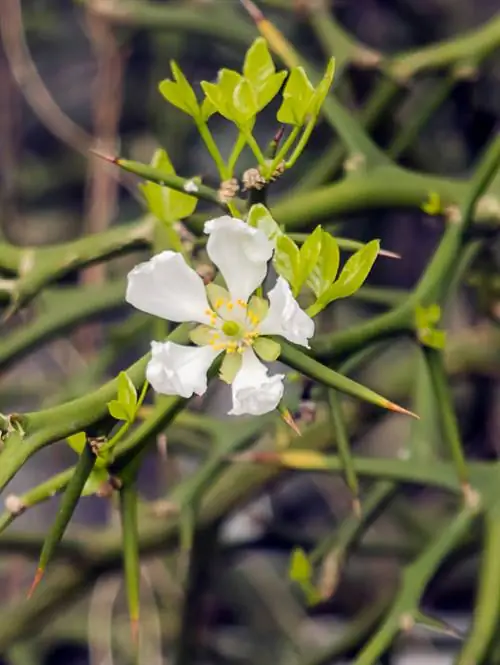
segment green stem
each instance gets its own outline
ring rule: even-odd
[[[286,168],[289,169],[293,166],[302,153],[306,146],[315,127],[316,123],[316,118],[312,118],[308,123],[297,144],[291,156],[286,163]]]
[[[232,169],[226,165],[211,133],[206,123],[199,120],[196,124],[199,133],[206,146],[209,153],[214,161],[221,179],[223,181],[227,180],[231,177]]]
[[[246,139],[244,134],[240,131],[237,139],[230,155],[227,168],[228,170],[228,177],[231,178],[234,174],[234,170],[238,159],[240,155],[246,144]]]
[[[138,469],[134,469],[132,476],[123,485],[120,491],[120,510],[123,544],[123,560],[126,591],[132,637],[134,648],[137,649],[140,611],[140,564],[137,502],[138,498],[135,483],[135,476]]]
[[[277,153],[272,162],[269,168],[269,176],[272,176],[278,166],[286,157],[289,151],[296,139],[300,130],[300,128],[296,126],[292,130],[287,138]]]
[[[401,587],[394,601],[391,609],[377,632],[355,660],[355,665],[377,665],[380,658],[390,645],[397,634],[401,631],[406,620],[414,621],[414,614],[418,609],[421,597],[428,583],[446,556],[466,533],[473,519],[473,514],[468,510],[463,510],[451,520],[435,540],[414,563],[410,564],[404,572]]]
[[[346,483],[353,495],[355,500],[359,500],[359,482],[354,467],[349,442],[348,436],[338,392],[334,390],[328,390],[328,398],[330,409],[330,414],[339,455],[344,467]]]
[[[492,639],[498,631],[498,622],[500,614],[500,524],[498,508],[486,512],[485,519],[485,540],[479,579],[479,587],[475,603],[472,627],[456,662],[457,665],[469,665],[483,662]]]
[[[357,383],[351,379],[328,368],[280,338],[279,341],[281,348],[280,359],[292,368],[317,381],[329,387],[357,398],[387,409],[412,415],[414,415],[371,390]]]
[[[465,456],[463,451],[461,437],[455,411],[452,397],[447,379],[442,356],[442,351],[426,347],[424,350],[424,355],[427,361],[433,385],[435,399],[440,411],[444,437],[452,459],[455,465],[459,479],[463,485],[468,485],[469,473]]]
[[[49,562],[58,544],[62,538],[69,522],[79,501],[85,485],[95,465],[96,457],[87,440],[74,471],[62,497],[60,506],[54,522],[44,542],[38,565],[37,571],[32,589],[33,592],[42,577]]]
[[[248,145],[252,151],[260,167],[267,168],[267,161],[258,144],[251,132],[245,132],[245,139]]]

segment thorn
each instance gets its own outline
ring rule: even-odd
[[[403,257],[398,253],[383,249],[379,249],[379,255],[387,258],[400,259]]]
[[[130,617],[130,623],[131,637],[134,647],[136,648],[138,647],[139,639],[139,617]]]
[[[297,424],[294,419],[289,410],[284,407],[278,407],[281,417],[286,424],[289,425],[292,429],[298,436],[302,436],[301,432]]]
[[[119,158],[106,155],[96,150],[96,149],[91,148],[90,147],[89,152],[101,159],[110,163],[114,164],[118,164],[119,162]]]
[[[273,141],[277,146],[278,146],[282,139],[284,135],[285,131],[285,126],[281,125],[274,136]]]
[[[44,569],[40,568],[38,568],[35,574],[35,576],[27,595],[27,599],[30,599],[41,581],[44,575]]]
[[[240,2],[243,7],[247,12],[252,19],[257,23],[261,22],[266,19],[263,14],[260,10],[255,4],[252,0],[240,0]]]
[[[389,410],[406,415],[408,415],[416,419],[420,420],[420,416],[411,411],[404,408],[388,400],[384,400],[381,406]]]
[[[5,324],[17,313],[18,309],[16,303],[12,303],[6,310],[0,319],[0,324]]]
[[[319,584],[319,590],[323,601],[330,599],[334,594],[338,585],[341,568],[341,562],[338,553],[335,551],[331,551],[325,558],[321,568]]]

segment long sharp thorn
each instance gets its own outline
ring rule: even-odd
[[[44,575],[44,569],[40,568],[38,568],[36,572],[31,586],[28,592],[27,597],[29,599],[32,597],[35,591],[42,579]]]

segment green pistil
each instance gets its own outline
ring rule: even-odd
[[[225,321],[222,326],[222,331],[226,336],[231,337],[236,337],[241,336],[242,330],[241,325],[236,322],[232,321]]]

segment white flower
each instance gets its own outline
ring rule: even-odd
[[[196,347],[188,347],[169,342],[152,342],[152,356],[147,368],[147,379],[158,393],[187,397],[204,394],[207,388],[207,373],[214,360],[221,354],[225,353],[220,372],[221,378],[232,385],[233,415],[251,414],[258,415],[274,410],[282,399],[284,374],[269,376],[267,368],[256,355],[270,362],[279,356],[279,345],[263,335],[279,335],[294,343],[306,346],[314,333],[314,323],[296,302],[286,281],[280,277],[268,296],[269,301],[251,295],[263,283],[273,251],[273,245],[262,231],[251,227],[241,220],[225,216],[206,222],[205,231],[208,235],[207,250],[209,257],[219,269],[227,286],[227,290],[214,284],[204,285],[203,281],[178,252],[166,251],[135,267],[128,275],[126,300],[141,311],[175,322],[195,322],[201,324],[190,333]]]
[[[283,395],[284,389],[283,383],[284,375],[280,373],[268,378],[268,370],[258,359],[252,349],[248,348],[243,351],[242,358],[242,365],[232,384],[233,407],[229,413],[231,415],[240,415],[244,414],[261,415],[273,410],[277,407]]]

